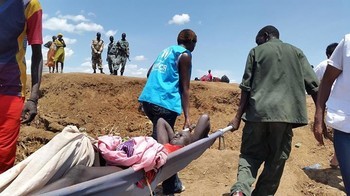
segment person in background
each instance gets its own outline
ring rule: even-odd
[[[329,44],[326,49],[326,55],[327,59],[325,60],[324,60],[317,65],[314,69],[315,72],[318,79],[321,81],[327,66],[328,62],[328,60],[337,46],[339,44],[337,43],[331,43],[333,44]]]
[[[96,73],[96,68],[98,67],[100,71],[101,74],[104,74],[103,70],[102,61],[102,55],[101,55],[103,51],[104,46],[104,42],[101,38],[101,33],[99,32],[97,32],[95,40],[92,40],[91,48],[92,50],[92,63],[93,73]]]
[[[329,45],[328,45],[326,49],[326,53],[327,59],[319,63],[314,69],[315,72],[317,77],[321,82],[322,80],[322,78],[326,69],[328,62],[328,60],[331,56],[336,47],[337,47],[338,43],[333,43]],[[339,164],[336,156],[335,153],[330,161],[330,166],[333,168],[338,168]]]
[[[174,45],[167,48],[162,51],[148,71],[147,76],[148,78],[139,98],[142,103],[144,111],[153,124],[153,130],[152,137],[157,140],[157,131],[156,126],[159,118],[163,118],[170,126],[173,130],[177,116],[181,114],[183,109],[185,120],[183,128],[190,127],[189,104],[189,93],[192,64],[192,53],[195,48],[197,40],[197,35],[191,29],[184,29],[178,34],[177,41],[178,45]],[[182,184],[176,173],[175,175],[164,181],[162,184],[164,194],[172,194],[182,192],[183,188]]]
[[[115,75],[117,75],[117,72],[119,68],[119,63],[121,66],[120,75],[123,76],[127,59],[129,59],[129,54],[130,56],[129,49],[129,43],[126,39],[126,34],[124,33],[122,33],[122,38],[117,43],[118,50],[117,61],[118,66],[116,70],[115,68]]]
[[[350,53],[350,34],[346,34],[334,51],[328,61],[328,64],[322,79],[317,99],[313,130],[316,140],[323,145],[323,136],[326,137],[327,130],[324,122],[326,122],[329,127],[333,128],[334,136],[333,142],[336,156],[338,160],[340,169],[344,184],[346,194],[350,196],[350,106],[350,98],[349,94],[350,90],[350,58],[348,54]],[[326,112],[326,120],[325,117],[325,110]]]
[[[56,36],[52,36],[52,41],[48,41],[48,42],[44,44],[44,48],[45,47],[49,49],[47,53],[47,61],[45,65],[49,67],[49,73],[54,73],[55,67],[55,63],[54,58],[56,50],[56,45],[54,43],[57,38]],[[51,70],[52,68],[52,72]]]
[[[208,74],[207,77],[209,81],[212,81],[213,77],[211,73],[211,70],[208,70]]]
[[[236,114],[228,124],[233,126],[233,131],[238,129],[242,118],[245,122],[243,130],[238,169],[237,181],[232,187],[230,191],[230,195],[275,195],[281,179],[286,161],[290,153],[293,133],[291,129],[306,125],[308,121],[306,106],[306,98],[305,91],[313,96],[314,102],[316,99],[319,82],[307,59],[301,50],[292,45],[282,42],[279,38],[279,32],[276,27],[269,25],[262,28],[258,33],[256,37],[257,46],[250,50],[247,60],[245,70],[242,81],[240,85],[241,91],[241,97],[239,107]],[[264,162],[263,172],[259,175],[254,191],[251,193],[251,186],[255,181],[257,176],[258,170]]]
[[[213,81],[213,77],[211,73],[211,70],[208,70],[208,74],[207,75],[203,75],[200,79],[200,81]]]
[[[111,75],[115,74],[114,73],[115,66],[117,66],[116,64],[117,50],[118,52],[117,47],[117,46],[115,42],[114,41],[114,37],[112,36],[110,36],[110,42],[108,46],[107,55],[107,59],[106,59],[108,63],[109,70]]]
[[[0,173],[3,173],[14,165],[16,153],[16,145],[21,123],[29,123],[33,120],[37,113],[37,107],[39,96],[39,89],[41,81],[42,67],[42,52],[41,48],[42,42],[42,11],[41,6],[38,0],[21,1],[17,0],[0,0],[0,29],[0,111]],[[25,62],[26,39],[31,47],[32,52],[31,61],[31,92],[29,97],[25,103],[26,83],[26,67]]]
[[[61,33],[60,32],[57,36],[57,38],[54,43],[56,47],[56,50],[54,59],[56,66],[56,73],[58,73],[58,65],[60,62],[61,66],[61,72],[59,73],[63,73],[64,62],[65,56],[65,52],[64,48],[66,47],[65,41],[63,39],[63,34]]]

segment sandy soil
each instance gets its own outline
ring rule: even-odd
[[[44,74],[41,89],[42,94],[39,103],[39,114],[31,124],[22,126],[18,143],[17,162],[22,160],[46,143],[66,126],[72,124],[84,129],[90,135],[94,137],[106,134],[118,134],[122,136],[131,136],[150,135],[152,124],[143,114],[139,112],[137,99],[145,83],[145,79],[96,74],[68,73],[70,74]],[[311,131],[312,118],[314,110],[314,106],[311,99],[307,99],[310,124],[294,130],[293,147],[290,158],[287,162],[277,195],[345,195],[339,170],[329,168],[329,162],[333,153],[332,143],[327,140],[325,146],[318,146]],[[180,194],[184,196],[201,195],[228,195],[230,188],[236,179],[241,133],[244,122],[238,131],[225,133],[225,149],[219,150],[218,140],[200,157],[179,173],[181,179],[186,187],[186,191]],[[207,113],[211,116],[212,132],[225,127],[234,115],[239,101],[240,91],[236,84],[201,82],[191,81],[190,113],[193,124],[201,113]],[[304,171],[302,168],[317,163],[321,164],[321,169]],[[184,120],[182,115],[177,121],[175,126],[177,130],[181,129]],[[294,145],[300,143],[300,148]]]

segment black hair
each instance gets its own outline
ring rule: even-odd
[[[197,37],[195,33],[195,32],[190,29],[183,29],[178,35],[177,40],[178,44],[183,44],[191,42],[197,42]]]
[[[335,49],[337,47],[338,43],[333,43],[329,45],[328,45],[326,49],[326,53],[327,57],[330,57]]]
[[[279,32],[277,28],[271,25],[268,25],[264,27],[258,32],[258,36],[261,36],[265,34],[266,32],[269,36],[270,35],[279,39]]]

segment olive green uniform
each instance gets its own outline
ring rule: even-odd
[[[312,94],[317,92],[319,83],[317,78],[305,56],[301,50],[289,44],[283,42],[278,39],[271,39],[271,40],[252,49],[248,56],[245,70],[240,88],[244,91],[250,92],[245,113],[242,118],[246,122],[243,131],[237,178],[237,183],[232,186],[231,192],[241,191],[246,195],[251,195],[251,186],[255,181],[259,167],[264,163],[264,168],[257,182],[253,195],[274,195],[277,190],[283,171],[285,163],[289,156],[291,149],[292,135],[293,137],[292,128],[302,126],[308,123],[305,92]]]

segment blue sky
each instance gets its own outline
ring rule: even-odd
[[[280,40],[294,45],[303,50],[311,64],[316,65],[326,58],[325,49],[328,44],[335,42],[339,42],[344,34],[349,33],[350,23],[349,11],[350,5],[350,0],[274,0],[270,1],[236,0],[153,0],[149,1],[141,0],[57,0],[53,1],[41,0],[43,11],[43,29],[44,43],[50,40],[52,36],[62,32],[67,45],[64,72],[77,72],[92,73],[90,44],[97,31],[101,33],[106,46],[109,42],[109,36],[113,35],[117,41],[121,38],[121,34],[125,32],[130,45],[130,60],[126,66],[125,75],[135,77],[145,77],[148,69],[155,59],[160,51],[169,46],[175,44],[178,33],[183,29],[188,28],[193,29],[198,37],[197,45],[193,53],[192,79],[206,74],[208,69],[212,69],[212,75],[220,77],[225,74],[230,78],[231,82],[240,83],[245,65],[247,55],[250,49],[255,46],[255,36],[260,29],[267,25],[273,25],[280,30]],[[106,48],[103,53],[103,64],[107,73]],[[44,60],[47,50],[43,48]],[[30,52],[27,52],[27,59],[29,59]]]

